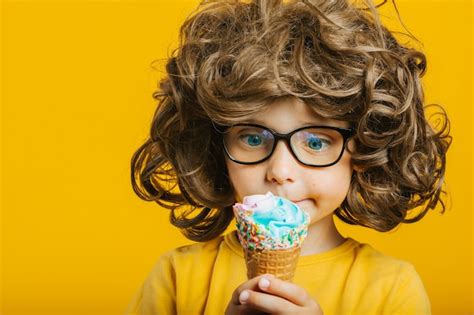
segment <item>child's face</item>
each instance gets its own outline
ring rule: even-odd
[[[238,202],[242,202],[244,196],[255,194],[264,194],[268,191],[295,202],[310,214],[312,223],[318,222],[332,214],[344,200],[348,191],[351,179],[352,169],[350,154],[345,149],[341,158],[336,164],[326,167],[312,167],[304,165],[295,159],[284,141],[279,141],[273,153],[270,158],[260,163],[251,165],[239,164],[226,157],[226,162],[231,182],[235,190],[235,197]],[[288,133],[296,129],[309,125],[319,125],[346,128],[350,127],[347,122],[326,119],[318,116],[304,103],[300,100],[295,98],[284,98],[276,101],[250,122],[267,127],[279,133]]]

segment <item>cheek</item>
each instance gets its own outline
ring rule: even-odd
[[[338,199],[344,199],[347,193],[349,187],[350,181],[345,178],[347,177],[330,176],[326,177],[320,176],[320,177],[313,179],[311,183],[311,190],[319,199],[324,198],[328,200]]]
[[[352,174],[352,169],[349,164],[342,163],[335,168],[322,169],[318,174],[318,176],[312,176],[311,183],[311,190],[314,194],[314,197],[319,201],[320,205],[325,205],[331,208],[336,208],[342,203],[346,196],[350,186]]]
[[[339,199],[344,199],[347,194],[349,188],[350,182],[350,174],[343,174],[345,175],[339,174],[342,176],[334,176],[327,181],[325,187],[324,185],[324,190],[325,188],[327,194],[332,195],[335,197],[339,197]]]
[[[259,180],[263,177],[260,175],[260,171],[257,166],[245,165],[241,165],[233,162],[227,159],[226,162],[230,181],[234,189],[234,196],[237,202],[242,202],[244,196],[250,195],[259,192],[262,185]]]

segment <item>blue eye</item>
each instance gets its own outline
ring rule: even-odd
[[[311,138],[307,140],[307,144],[310,149],[318,151],[322,149],[327,145],[326,141],[320,138],[316,137],[311,137]]]
[[[262,144],[262,138],[258,135],[245,135],[241,137],[244,139],[245,144],[247,144],[251,146],[257,146]]]

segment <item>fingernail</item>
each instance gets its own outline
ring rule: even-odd
[[[248,299],[249,297],[249,293],[248,291],[244,291],[240,293],[239,299],[240,303],[244,304]]]
[[[267,289],[269,287],[270,283],[270,282],[267,278],[264,278],[260,279],[259,283],[259,287],[262,289]]]

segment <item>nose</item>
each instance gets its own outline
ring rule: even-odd
[[[294,182],[295,178],[296,170],[297,165],[298,167],[298,162],[292,154],[288,145],[283,141],[279,141],[276,146],[274,151],[272,155],[267,162],[267,180],[273,183],[282,184],[289,182]]]

